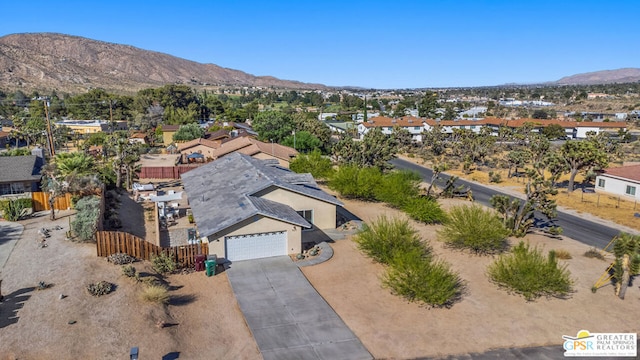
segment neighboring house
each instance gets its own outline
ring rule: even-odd
[[[172,144],[174,142],[173,139],[173,135],[178,131],[179,127],[179,125],[162,125],[161,127],[162,131],[162,135],[163,143],[166,145]]]
[[[73,134],[88,134],[100,132],[111,132],[112,128],[114,131],[121,130],[127,130],[127,121],[115,121],[112,123],[108,121],[102,120],[63,120],[53,123],[57,126],[65,126],[69,128]]]
[[[222,140],[230,138],[231,136],[229,131],[222,129],[212,132],[207,132],[204,137],[205,139],[213,141],[218,140]]]
[[[396,126],[407,129],[416,141],[421,141],[422,136],[418,135],[423,131],[427,131],[437,125],[441,126],[444,133],[448,134],[452,133],[455,129],[466,129],[478,133],[485,127],[488,127],[493,135],[497,135],[500,127],[507,127],[515,130],[529,124],[533,125],[532,132],[540,132],[545,127],[554,124],[560,125],[565,131],[566,136],[572,139],[582,139],[586,138],[588,133],[592,132],[596,134],[603,132],[616,133],[620,130],[626,130],[626,122],[584,122],[556,120],[522,119],[512,120],[508,120],[496,118],[487,118],[476,120],[441,120],[425,119],[406,116],[401,118],[396,119],[385,117],[372,118],[367,122],[358,125],[358,132],[361,139],[372,128],[377,127],[382,128],[383,133],[387,134],[391,134]],[[422,127],[421,130],[416,124]]]
[[[220,139],[215,141],[199,138],[186,142],[177,144],[177,150],[181,155],[186,156],[190,154],[199,154],[203,155],[205,159],[214,159],[214,151],[219,148],[222,142]]]
[[[130,144],[136,144],[134,143],[143,144],[148,144],[149,142],[149,140],[146,134],[142,133],[135,133],[131,135],[128,140]]]
[[[627,166],[605,169],[604,172],[596,177],[596,191],[601,192],[606,192],[612,194],[626,197],[632,200],[640,200],[640,165],[633,165],[631,166]]]
[[[42,177],[40,174],[43,163],[43,158],[35,155],[28,155],[26,156],[0,156],[0,196],[5,197],[13,195],[19,195],[39,191],[40,182]]]
[[[278,161],[279,165],[288,168],[290,162],[298,153],[295,149],[275,143],[265,143],[251,137],[236,137],[223,142],[213,153],[213,158],[216,159],[220,158],[232,153],[237,152],[260,159],[274,159]]]
[[[311,174],[298,174],[279,166],[276,160],[262,160],[238,153],[233,153],[181,175],[184,186],[200,237],[209,244],[209,252],[227,260],[234,261],[300,253],[302,249],[303,230],[315,227],[322,229],[335,229],[337,207],[342,205],[341,201],[319,189]]]
[[[413,141],[422,142],[422,133],[425,129],[425,120],[411,116],[404,116],[400,118],[376,117],[371,118],[365,122],[358,124],[357,128],[361,138],[373,128],[381,128],[382,132],[388,135],[392,134],[395,128],[399,128],[406,129],[411,134]]]

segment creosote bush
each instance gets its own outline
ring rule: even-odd
[[[438,260],[433,260],[422,255],[420,250],[413,250],[406,252],[400,252],[395,254],[392,265],[388,267],[383,279],[383,284],[394,293],[403,297],[410,301],[420,301],[435,307],[449,307],[462,296],[462,283],[458,274],[454,272],[446,262]]]
[[[122,271],[123,275],[124,275],[131,278],[136,276],[136,268],[132,265],[123,265],[122,267]]]
[[[443,223],[446,219],[446,212],[441,208],[436,199],[429,197],[415,197],[407,201],[401,209],[414,220],[427,224]]]
[[[567,260],[572,259],[572,255],[566,250],[562,249],[558,250],[554,250],[556,258],[564,260]]]
[[[71,227],[77,238],[74,239],[85,242],[92,240],[97,227],[97,222],[100,210],[100,198],[93,196],[86,196],[77,201],[76,207],[77,213],[74,220],[71,223]]]
[[[159,274],[163,274],[170,273],[176,270],[176,264],[171,256],[163,252],[161,255],[152,257],[151,261],[153,269]]]
[[[503,251],[507,246],[507,238],[510,232],[504,225],[502,220],[493,212],[476,205],[467,206],[467,205],[453,207],[449,212],[443,228],[438,233],[439,238],[451,247],[469,249],[478,254],[488,254]]]
[[[492,282],[498,285],[523,296],[530,301],[542,296],[566,298],[572,290],[573,281],[566,266],[559,266],[557,262],[555,252],[550,251],[548,256],[544,256],[540,250],[533,248],[521,241],[517,246],[513,248],[511,253],[501,255],[488,269],[488,274]]]
[[[363,229],[354,239],[360,250],[377,262],[384,264],[390,264],[397,253],[403,253],[413,251],[418,251],[422,253],[422,256],[426,256],[430,253],[430,249],[423,245],[416,230],[411,227],[407,220],[397,219],[398,218],[390,219],[385,216],[380,216],[370,225],[364,224]]]
[[[145,287],[142,292],[140,296],[142,300],[154,303],[161,304],[166,304],[170,301],[170,296],[167,289],[165,287],[157,285],[152,285]]]
[[[422,242],[415,229],[410,226],[407,220],[397,219],[390,219],[382,216],[370,225],[366,225],[363,229],[354,239],[361,251],[376,261],[389,266],[383,278],[383,284],[390,289],[392,293],[402,296],[410,301],[420,301],[433,307],[449,307],[461,297],[463,285],[457,273],[453,272],[446,263],[433,259],[430,248]]]

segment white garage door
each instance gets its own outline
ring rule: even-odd
[[[225,237],[227,259],[233,261],[253,259],[285,255],[287,254],[287,239],[286,232],[273,232],[269,233],[264,233]]]

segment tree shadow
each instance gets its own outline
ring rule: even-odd
[[[12,226],[5,224],[0,224],[0,244],[13,240],[18,240],[22,234],[23,230],[22,226]]]
[[[195,295],[191,294],[186,294],[188,295],[179,295],[171,296],[169,301],[169,305],[176,306],[182,306],[187,305],[194,302],[197,298]]]
[[[162,358],[162,360],[172,360],[179,359],[180,355],[180,352],[172,352],[165,354]]]
[[[0,304],[0,329],[10,325],[18,322],[19,318],[17,314],[20,309],[24,306],[24,304],[31,296],[29,293],[36,289],[33,287],[29,287],[14,291],[14,292],[4,296],[3,300]]]

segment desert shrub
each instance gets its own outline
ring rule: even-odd
[[[19,198],[17,199],[13,199],[3,200],[0,204],[0,210],[2,213],[3,218],[9,221],[17,221],[21,219],[32,206],[32,200],[29,198]]]
[[[420,176],[417,173],[409,171],[393,171],[393,172],[383,175],[376,187],[374,189],[374,195],[377,200],[388,204],[396,208],[401,208],[409,201],[419,195],[419,185],[422,180]]]
[[[489,182],[492,183],[498,183],[502,182],[501,174],[498,172],[491,171],[488,173],[489,177]]]
[[[493,212],[476,205],[466,206],[453,207],[449,212],[447,218],[442,229],[437,233],[440,239],[452,247],[469,249],[477,253],[492,253],[499,252],[505,249],[507,245],[507,238],[510,232],[505,227],[501,219]]]
[[[392,266],[388,267],[383,279],[383,284],[394,293],[403,297],[410,301],[420,301],[435,307],[447,307],[452,305],[461,295],[463,287],[459,275],[450,269],[447,263],[440,261],[433,261],[429,258],[425,258],[419,250],[414,249],[409,251],[396,253],[393,259]]]
[[[154,303],[161,304],[166,304],[169,302],[170,296],[167,289],[165,287],[156,285],[153,285],[145,287],[140,295],[142,300]]]
[[[402,208],[403,211],[409,215],[413,219],[428,224],[440,223],[444,222],[446,218],[446,214],[435,199],[430,197],[415,197],[407,201]]]
[[[521,242],[508,254],[501,255],[488,269],[488,274],[491,280],[498,285],[523,296],[529,301],[542,296],[550,296],[564,298],[572,291],[573,282],[568,271],[565,266],[558,266],[555,254],[552,250],[548,256],[544,256],[541,251],[536,248],[532,248],[527,244]]]
[[[136,261],[136,258],[129,255],[125,253],[115,253],[108,256],[107,257],[107,261],[112,263],[116,265],[121,265],[128,264],[132,263]]]
[[[112,292],[114,288],[114,284],[110,283],[106,281],[100,281],[96,283],[92,283],[87,286],[87,289],[90,294],[94,296],[100,296],[108,294]]]
[[[374,167],[362,168],[351,165],[347,165],[339,167],[328,182],[330,188],[338,192],[342,196],[349,198],[353,198],[365,200],[375,200],[374,190],[382,178],[382,174],[379,169]]]
[[[122,267],[122,271],[123,275],[124,275],[131,278],[136,276],[136,268],[132,265],[123,265]]]
[[[153,276],[146,276],[141,278],[140,279],[139,274],[136,275],[137,279],[142,282],[148,286],[163,286],[162,281],[157,278]]]
[[[325,179],[331,177],[333,170],[331,159],[327,157],[322,156],[321,151],[317,149],[308,154],[299,154],[290,164],[289,169],[297,173],[311,173],[315,179]]]
[[[365,224],[362,231],[355,236],[354,240],[357,244],[360,250],[376,261],[385,264],[390,264],[396,253],[402,253],[416,250],[426,256],[430,253],[430,249],[423,245],[416,230],[411,227],[407,220],[397,219],[398,218],[390,219],[385,216],[381,216],[370,225]]]
[[[590,249],[584,253],[584,256],[590,258],[596,258],[601,260],[605,260],[605,258],[600,251],[595,248],[592,248]]]
[[[159,256],[152,257],[151,261],[153,269],[160,274],[172,273],[171,272],[175,271],[177,266],[172,257],[166,253],[162,252]]]
[[[572,259],[572,257],[570,253],[566,250],[562,249],[558,250],[554,250],[556,258],[559,259],[565,260]]]
[[[77,213],[74,220],[71,223],[71,227],[76,236],[79,241],[88,241],[92,240],[97,227],[97,222],[100,210],[100,201],[98,197],[92,196],[89,196],[79,199],[76,205]]]

